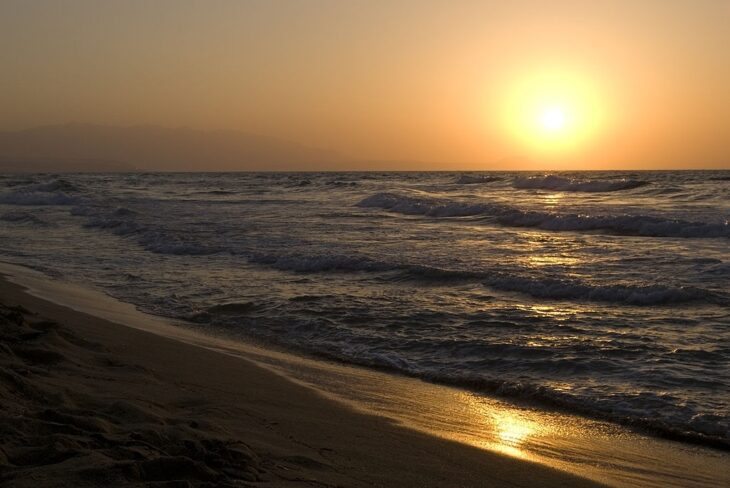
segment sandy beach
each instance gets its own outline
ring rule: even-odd
[[[532,463],[409,430],[381,417],[361,414],[245,360],[114,323],[27,295],[21,288],[3,279],[0,286],[2,350],[0,479],[5,486],[346,486],[596,486],[592,482]]]

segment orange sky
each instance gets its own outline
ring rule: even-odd
[[[16,129],[75,120],[103,124],[153,124],[211,129],[237,129],[280,137],[337,151],[358,159],[424,161],[423,169],[473,169],[730,168],[730,2],[724,0],[502,1],[233,1],[48,1],[4,0],[0,5],[0,60],[0,129]],[[566,127],[548,135],[536,124],[546,109],[555,106],[566,113]]]

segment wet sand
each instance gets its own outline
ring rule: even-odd
[[[338,486],[349,487],[372,486],[597,486],[594,482],[534,463],[407,429],[385,418],[359,412],[244,359],[86,314],[24,293],[22,288],[3,279],[0,283],[1,362],[0,389],[0,481],[4,486]]]

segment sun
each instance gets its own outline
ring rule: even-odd
[[[550,132],[558,132],[564,130],[566,127],[566,114],[564,109],[560,107],[550,107],[543,110],[539,115],[539,123],[544,130]]]
[[[492,89],[494,106],[489,107],[489,114],[496,113],[500,130],[505,136],[504,140],[513,150],[536,160],[560,161],[589,151],[608,128],[608,100],[601,81],[573,68],[556,66],[539,69],[518,70]]]

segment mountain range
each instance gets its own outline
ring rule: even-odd
[[[169,128],[149,125],[131,126],[112,126],[76,123],[58,125],[51,125],[16,131],[0,131],[0,172],[35,171],[55,172],[72,171],[259,171],[334,169],[352,160],[331,150],[310,147],[289,141],[232,130],[207,131],[188,128]]]

